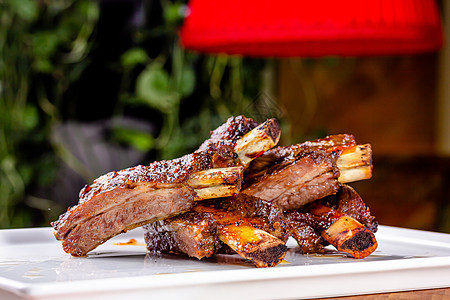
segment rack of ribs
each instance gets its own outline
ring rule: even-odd
[[[227,122],[212,132],[211,137],[195,152],[173,160],[158,161],[146,166],[141,165],[119,171],[113,171],[98,178],[90,185],[85,186],[80,192],[78,205],[71,207],[52,224],[55,230],[55,237],[62,242],[63,250],[75,256],[83,256],[115,235],[145,224],[177,215],[191,210],[196,201],[231,196],[238,193],[241,187],[244,170],[252,160],[277,144],[280,136],[279,124],[272,118],[259,125],[251,119],[240,116],[228,118]]]
[[[189,213],[144,226],[147,246],[149,250],[175,253],[184,253],[190,256],[199,258],[208,257],[230,248],[243,257],[254,261],[257,267],[275,266],[284,256],[282,245],[290,234],[295,238],[304,252],[320,252],[328,242],[357,258],[364,258],[376,249],[376,241],[372,233],[376,228],[373,218],[357,193],[342,183],[369,178],[372,170],[371,151],[370,145],[357,145],[352,135],[337,135],[288,147],[280,147],[267,151],[251,163],[245,174],[244,187],[238,195],[209,206],[200,203]],[[337,209],[325,203],[320,206],[307,205],[320,199],[334,199],[341,204]],[[266,243],[262,242],[260,230],[266,231]],[[265,207],[265,210],[255,209],[255,207]],[[232,233],[223,230],[232,228]],[[333,221],[323,222],[328,218]],[[370,228],[364,227],[372,224]],[[271,216],[276,216],[275,221]]]

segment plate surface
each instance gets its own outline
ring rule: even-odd
[[[301,255],[293,239],[288,242],[289,250],[284,262],[274,268],[258,269],[236,255],[220,255],[214,258],[200,261],[190,258],[146,253],[142,230],[137,229],[113,238],[90,253],[88,257],[76,258],[65,253],[55,239],[51,228],[18,229],[0,230],[0,299],[122,299],[126,296],[136,299],[145,299],[161,297],[165,299],[204,299],[212,296],[216,299],[274,299],[313,298],[435,288],[450,287],[450,234],[437,233],[384,226],[380,226],[376,236],[379,246],[371,256],[361,260],[353,259],[331,249],[324,255]],[[138,242],[133,245],[120,245],[133,238]]]

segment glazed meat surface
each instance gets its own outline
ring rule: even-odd
[[[176,254],[183,254],[200,259],[207,257],[212,257],[218,250],[224,246],[222,242],[218,239],[217,233],[218,225],[211,213],[190,211],[183,214],[170,218],[147,224],[143,226],[145,241],[148,250],[152,252],[160,252]]]
[[[161,161],[153,163],[148,166],[141,165],[116,172],[111,172],[102,176],[97,179],[90,185],[85,186],[80,192],[78,205],[71,208],[56,221],[52,225],[56,231],[56,237],[60,239],[64,238],[71,229],[77,225],[87,220],[129,200],[137,199],[144,194],[153,192],[160,189],[186,189],[183,184],[191,173],[215,167],[221,167],[227,158],[221,157],[221,159],[214,158],[214,154],[204,152],[187,155],[181,158],[169,161]],[[232,163],[228,156],[228,164]]]
[[[216,149],[221,144],[225,144],[231,147],[234,147],[237,141],[247,133],[258,126],[257,122],[250,118],[246,118],[245,116],[239,116],[235,117],[231,117],[223,124],[214,130],[210,132],[210,138],[203,142],[196,152],[205,151],[212,148]],[[277,125],[278,130],[279,132],[279,128]]]
[[[187,184],[191,175],[197,172],[211,169],[238,166],[239,161],[233,147],[235,143],[258,124],[251,119],[240,116],[230,118],[227,122],[212,133],[212,137],[208,140],[203,148],[195,152],[173,160],[165,161],[158,161],[146,166],[141,165],[119,171],[111,172],[100,177],[91,184],[84,187],[80,192],[78,205],[70,208],[53,223],[56,238],[63,241],[63,249],[70,254],[77,256],[82,256],[113,236],[141,225],[188,211],[192,208],[197,195],[194,189]],[[237,180],[234,173],[232,180]]]
[[[254,160],[246,172],[244,187],[241,192],[250,195],[272,202],[279,207],[285,210],[296,209],[312,201],[337,193],[340,185],[338,179],[340,173],[336,161],[342,149],[357,145],[352,135],[334,135],[326,138],[286,147],[277,147],[266,152],[260,157]]]
[[[371,215],[370,210],[356,191],[348,185],[342,185],[339,191],[336,195],[329,196],[307,205],[297,210],[286,212],[286,222],[290,235],[296,239],[301,249],[305,253],[318,253],[323,252],[324,247],[330,244],[320,234],[326,230],[343,215],[353,218],[361,223],[373,233],[377,232],[378,223],[373,215]],[[327,208],[326,213],[319,214],[315,209],[319,205]]]
[[[51,225],[55,228],[55,235],[58,239],[63,240],[63,247],[65,251],[76,256],[84,255],[111,237],[124,231],[129,230],[149,222],[175,215],[189,210],[193,205],[196,195],[195,191],[185,183],[191,173],[203,170],[223,166],[223,157],[217,160],[221,163],[216,165],[212,155],[208,153],[195,153],[172,161],[162,161],[146,166],[138,166],[116,172],[112,172],[100,177],[89,186],[84,187],[80,193],[80,201],[78,205],[71,208]]]
[[[276,120],[272,119],[260,124],[249,118],[240,116],[229,118],[225,123],[210,133],[210,137],[195,152],[176,159],[153,162],[146,166],[141,165],[109,173],[99,177],[80,191],[78,204],[70,208],[53,223],[56,238],[62,241],[63,250],[75,256],[83,256],[113,236],[139,226],[143,226],[148,251],[183,254],[200,259],[218,254],[237,253],[244,258],[253,261],[257,267],[275,266],[282,261],[287,249],[285,243],[290,235],[296,239],[302,251],[306,253],[320,253],[328,243],[357,258],[362,258],[373,252],[377,246],[373,233],[377,230],[377,222],[359,195],[349,186],[343,183],[370,178],[372,170],[371,151],[370,145],[357,145],[353,135],[341,134],[290,146],[273,148],[279,140],[280,129]]]
[[[143,226],[147,248],[151,251],[183,254],[200,259],[204,257],[210,257],[216,254],[225,253],[234,253],[231,249],[219,239],[219,233],[221,228],[231,225],[235,226],[248,225],[263,230],[280,239],[285,242],[288,237],[287,231],[284,225],[284,215],[282,210],[263,200],[243,194],[238,195],[218,202],[211,201],[204,203],[197,204],[191,211],[180,215]]]
[[[350,186],[343,185],[336,195],[325,197],[296,210],[283,212],[272,203],[242,194],[236,196],[220,202],[206,204],[202,203],[193,208],[190,212],[144,226],[145,237],[147,246],[150,251],[183,254],[200,259],[223,253],[234,253],[220,238],[220,230],[225,226],[231,225],[242,226],[250,225],[263,230],[285,242],[290,235],[296,240],[303,253],[322,253],[325,246],[330,245],[321,234],[327,230],[343,216],[353,218],[362,224],[363,229],[348,237],[355,243],[348,244],[345,251],[357,256],[375,241],[372,233],[376,232],[378,224],[361,198]],[[234,242],[239,242],[240,236],[233,236]],[[245,231],[239,234],[245,235]]]

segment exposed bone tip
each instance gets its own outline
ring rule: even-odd
[[[243,166],[248,166],[251,161],[261,155],[266,151],[274,147],[278,142],[280,138],[281,132],[279,124],[275,119],[268,119],[263,123],[246,134],[239,140],[237,142],[235,146],[235,150]]]
[[[336,162],[338,169],[339,167],[340,175],[338,181],[341,183],[347,183],[371,178],[373,170],[372,155],[372,149],[370,144],[366,144],[362,145],[357,145],[344,150],[338,158]]]
[[[343,216],[335,222],[326,230],[322,232],[322,237],[340,251],[348,253],[358,259],[364,258],[374,252],[378,245],[374,235],[369,229],[353,218],[349,216]]]
[[[347,252],[355,258],[360,259],[364,258],[368,256],[375,251],[378,245],[373,233],[366,228],[360,228],[355,230],[354,229],[352,236],[341,243],[339,249],[340,251]]]
[[[219,239],[226,244],[241,256],[254,262],[257,267],[271,267],[275,266],[283,260],[287,251],[287,247],[283,241],[265,231],[253,227],[249,225],[240,224],[239,226],[235,225],[229,225],[222,227],[219,231]]]
[[[197,195],[194,200],[200,200],[233,196],[240,191],[243,177],[243,166],[236,166],[238,167],[218,168],[205,170],[197,172],[191,175],[187,182],[189,186],[193,188]]]
[[[247,257],[251,259],[251,260],[255,262],[255,266],[259,268],[268,267],[273,267],[277,265],[282,262],[285,256],[288,249],[286,245],[282,243],[278,243],[269,248],[264,249],[264,251],[259,250],[249,253],[247,253]]]

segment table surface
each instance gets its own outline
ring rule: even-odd
[[[97,248],[87,257],[75,258],[62,251],[60,242],[55,240],[51,228],[9,230],[0,230],[0,300],[5,293],[14,293],[22,299],[60,299],[97,299],[100,294],[106,299],[120,299],[124,297],[136,299],[146,299],[149,295],[166,299],[196,299],[213,295],[217,299],[229,299],[229,291],[246,299],[284,299],[340,297],[344,299],[384,299],[388,298],[425,299],[432,295],[438,299],[448,296],[450,285],[450,235],[391,227],[381,226],[376,236],[380,247],[371,255],[363,260],[356,260],[331,249],[326,255],[303,255],[296,251],[296,243],[290,243],[285,262],[274,268],[257,269],[252,264],[236,255],[224,256],[200,261],[171,255],[154,255],[146,252],[142,232],[132,231],[116,237]],[[140,245],[120,245],[135,237]],[[342,297],[346,295],[364,295],[368,296]]]

